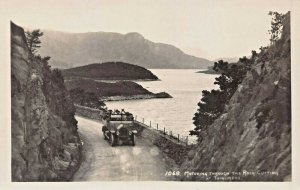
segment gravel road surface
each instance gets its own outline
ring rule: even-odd
[[[136,138],[136,146],[126,145],[122,145],[111,147],[107,141],[103,139],[102,128],[103,123],[93,120],[87,119],[82,117],[76,116],[78,123],[78,127],[79,133],[84,144],[83,147],[83,161],[79,169],[73,177],[73,181],[147,181],[170,180],[169,178],[165,177],[165,172],[166,172],[164,160],[160,151],[156,146],[150,144],[143,139],[139,138]]]

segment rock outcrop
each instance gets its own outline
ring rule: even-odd
[[[210,126],[206,130],[202,140],[181,167],[182,171],[197,172],[199,173],[188,177],[182,180],[219,180],[213,176],[208,178],[200,172],[229,172],[230,176],[234,172],[236,178],[219,178],[225,180],[260,181],[282,181],[291,179],[291,75],[290,36],[290,19],[289,12],[285,17],[283,24],[283,32],[280,40],[273,45],[269,47],[265,55],[267,55],[266,59],[257,59],[226,107],[224,113]]]
[[[130,81],[103,82],[101,82],[89,79],[76,79],[74,80],[69,80],[65,82],[67,88],[70,92],[73,99],[74,103],[84,106],[93,107],[98,107],[100,106],[95,106],[99,100],[104,101],[111,101],[126,100],[139,99],[162,98],[172,98],[172,96],[165,92],[153,93],[144,88],[140,85],[134,82]]]
[[[158,80],[157,76],[154,75],[151,71],[139,66],[121,62],[107,62],[105,63],[98,63],[67,69],[62,71],[64,76],[66,80],[74,78],[86,78],[98,80]]]
[[[69,180],[77,169],[81,159],[81,143],[77,131],[77,122],[74,117],[75,109],[68,92],[64,86],[64,83],[58,72],[50,69],[46,62],[37,58],[30,53],[26,43],[26,40],[23,28],[11,23],[11,143],[12,147],[11,154],[11,167],[12,181],[65,181]]]

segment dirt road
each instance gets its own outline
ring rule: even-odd
[[[102,127],[102,123],[84,118],[76,116],[78,123],[78,127],[80,135],[84,143],[83,149],[84,159],[79,169],[75,174],[72,181],[127,181],[170,180],[165,178],[165,164],[160,151],[156,146],[149,144],[142,139],[136,137],[136,146],[124,145],[113,147],[110,146],[108,142],[104,140],[101,129]]]

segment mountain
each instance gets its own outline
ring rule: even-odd
[[[27,47],[26,40],[23,28],[11,23],[11,176],[12,181],[69,181],[76,170],[77,170],[81,162],[81,154],[82,146],[80,138],[77,131],[77,122],[74,116],[76,111],[68,91],[65,87],[63,78],[58,70],[51,70],[46,62],[32,55]]]
[[[179,49],[171,45],[160,43],[155,43],[148,40],[138,33],[129,33],[124,35],[119,33],[101,32],[77,33],[70,33],[55,31],[43,30],[44,34],[41,38],[42,46],[39,51],[42,56],[52,56],[50,62],[53,67],[64,68],[68,68],[80,66],[93,63],[112,62],[119,61],[129,63],[147,68],[166,69],[205,69],[213,64],[211,61],[186,54]]]
[[[211,124],[207,128],[203,133],[201,142],[189,153],[189,157],[181,167],[182,171],[197,172],[229,172],[229,177],[225,175],[216,176],[211,176],[210,181],[226,180],[243,181],[291,181],[291,115],[291,47],[290,24],[290,12],[284,16],[283,22],[283,29],[281,37],[278,41],[260,53],[251,66],[245,77],[227,104],[222,115]],[[184,180],[207,180],[207,176],[203,175],[195,175],[190,178]]]
[[[63,70],[63,74],[65,79],[76,78],[86,78],[102,80],[157,80],[158,78],[150,71],[142,67],[126,63],[118,62],[106,62],[108,63],[96,64],[91,64]]]

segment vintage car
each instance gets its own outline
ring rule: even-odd
[[[121,111],[117,110],[111,111],[113,110],[108,110],[104,118],[104,124],[102,128],[103,135],[105,140],[108,140],[111,146],[114,146],[119,144],[120,143],[129,143],[133,146],[135,146],[135,134],[138,132],[133,128],[134,126],[134,118],[132,114],[128,112],[126,112],[122,109]]]

